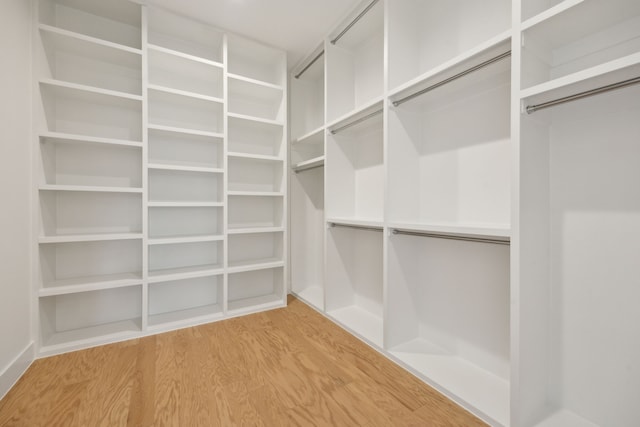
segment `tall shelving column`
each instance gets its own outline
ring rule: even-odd
[[[640,364],[640,318],[636,303],[640,298],[640,271],[637,260],[640,249],[640,171],[638,167],[640,131],[638,120],[640,111],[640,2],[628,0],[603,1],[540,1],[516,2],[513,19],[522,43],[517,46],[520,69],[515,78],[514,98],[522,107],[515,115],[520,147],[520,232],[515,254],[515,288],[519,297],[515,352],[520,356],[513,370],[514,380],[512,424],[524,427],[635,426],[640,424]]]
[[[39,328],[38,351],[42,355],[65,351],[134,336],[141,332],[143,215],[142,208],[143,187],[142,172],[142,86],[141,15],[140,6],[120,0],[107,9],[98,1],[75,2],[64,0],[38,0],[37,5],[34,66],[37,88],[34,107],[37,141],[36,179],[38,190],[36,214],[38,238],[36,273],[37,315]]]
[[[149,264],[147,309],[149,330],[160,329],[215,320],[223,316],[224,262],[224,199],[223,186],[225,173],[223,151],[224,132],[223,55],[224,34],[207,26],[157,8],[148,8],[148,43],[145,47],[148,67],[147,93],[148,119],[146,126],[148,138],[148,254]]]
[[[227,66],[225,78],[227,95],[226,127],[228,136],[226,154],[227,174],[226,202],[228,211],[225,230],[228,248],[227,258],[227,309],[229,314],[233,315],[286,305],[286,282],[285,255],[287,251],[287,176],[286,172],[287,152],[285,142],[287,138],[286,118],[287,114],[286,57],[284,52],[230,34],[227,39]]]
[[[324,310],[324,233],[325,227],[324,190],[325,132],[325,48],[323,44],[294,70],[290,78],[291,94],[290,118],[291,122],[290,162],[291,166],[290,179],[290,210],[296,213],[290,217],[290,281],[291,291],[297,296],[320,310]]]

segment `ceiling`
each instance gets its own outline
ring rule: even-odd
[[[203,21],[221,29],[236,33],[288,51],[288,63],[290,69],[317,47],[322,40],[361,0],[190,0],[149,0],[145,2]]]

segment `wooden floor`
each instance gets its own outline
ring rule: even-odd
[[[286,308],[38,360],[0,403],[0,426],[235,426],[450,426],[469,427],[486,425],[296,299],[290,298]]]

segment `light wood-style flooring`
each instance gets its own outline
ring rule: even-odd
[[[486,425],[295,298],[290,297],[286,308],[38,360],[0,403],[0,426],[65,426],[181,426],[397,426],[472,427]]]

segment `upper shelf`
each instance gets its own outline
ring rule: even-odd
[[[140,5],[124,0],[115,0],[107,2],[98,0],[87,0],[82,2],[75,0],[38,0],[38,15],[40,23],[88,36],[94,38],[136,49],[141,49],[141,9]]]
[[[223,53],[224,35],[220,32],[203,23],[176,15],[158,8],[150,7],[148,17],[149,25],[148,40],[150,44],[188,55],[189,59],[203,60],[209,63],[221,64],[223,60]]]
[[[284,53],[274,49],[246,40],[232,36],[228,36],[228,72],[233,75],[240,76],[284,88],[286,75],[286,57]]]

